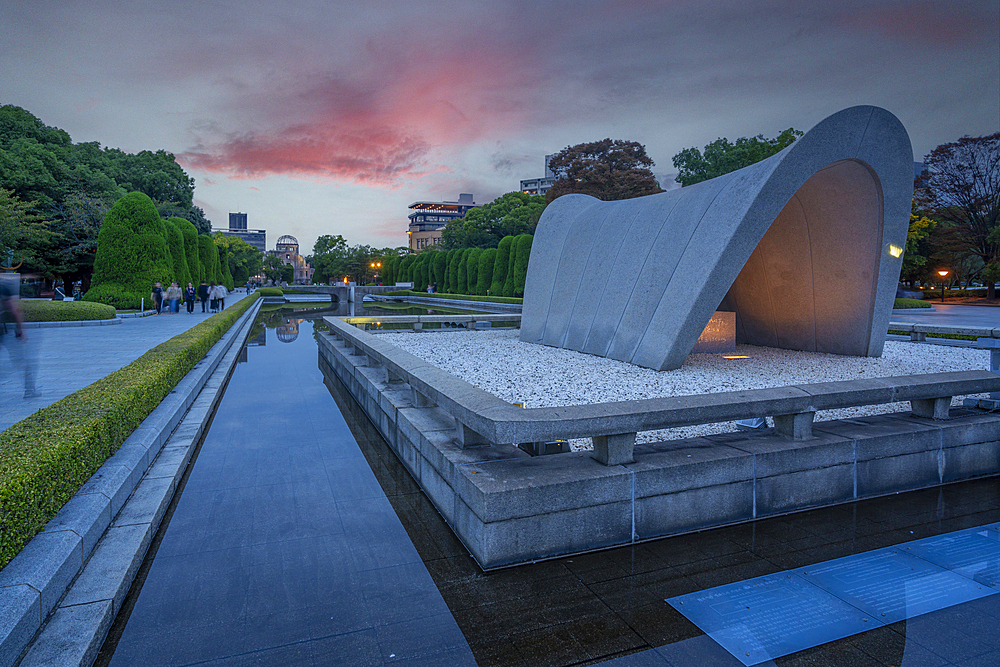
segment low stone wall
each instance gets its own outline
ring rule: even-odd
[[[789,423],[786,432],[734,433],[633,446],[627,462],[610,466],[586,452],[530,457],[513,443],[534,426],[571,428],[580,433],[593,428],[596,449],[614,452],[618,436],[608,434],[607,418],[641,418],[643,401],[634,401],[632,414],[619,404],[544,409],[561,418],[534,418],[541,410],[505,409],[503,402],[404,352],[379,351],[378,340],[329,317],[333,334],[319,335],[320,365],[343,383],[484,570],[806,509],[1000,472],[1000,414],[953,407],[947,421],[933,420],[933,415],[949,416],[942,399],[913,397],[915,409],[929,416],[919,417],[908,413],[815,423],[806,434]],[[662,400],[678,402],[675,418],[708,422],[740,417],[740,413],[777,414],[759,406],[799,400],[803,387],[762,390],[743,407],[725,404],[715,395]],[[913,377],[914,397],[965,386],[976,392],[995,386],[1000,378],[979,373]],[[823,392],[819,384],[812,399],[834,396],[850,406],[869,400],[860,387]],[[881,399],[907,400],[895,384],[882,380]],[[681,405],[684,399],[702,398],[702,408]]]

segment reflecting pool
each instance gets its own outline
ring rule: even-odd
[[[334,375],[318,359],[315,336],[326,327],[316,314],[288,308],[262,312],[184,483],[97,663],[121,665],[475,665],[500,667],[538,665],[746,665],[669,603],[690,595],[872,551],[1000,522],[1000,480],[991,478],[812,511],[486,573],[481,571]],[[878,627],[757,663],[784,665],[999,665],[1000,595],[985,595],[922,615],[887,620]],[[910,547],[910,557],[956,558],[956,571],[974,566],[943,538]],[[760,630],[781,637],[796,619],[779,617]],[[823,586],[843,574],[829,565]],[[734,603],[720,588],[722,605]]]

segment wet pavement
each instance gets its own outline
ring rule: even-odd
[[[247,363],[238,366],[154,554],[129,603],[130,615],[117,621],[98,665],[361,665],[404,664],[508,666],[549,665],[743,665],[666,601],[670,598],[915,540],[1000,521],[1000,479],[984,479],[801,513],[483,574],[336,378],[318,366],[311,322],[271,316],[275,326],[247,350]],[[991,665],[1000,663],[1000,595],[993,595],[828,643],[762,664],[795,665]]]
[[[929,300],[933,308],[929,313],[927,308],[906,309],[906,314],[898,314],[897,310],[890,316],[890,321],[897,322],[989,328],[1000,327],[1000,306],[969,306],[946,304]]]

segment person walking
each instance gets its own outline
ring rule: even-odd
[[[225,300],[229,293],[228,290],[222,282],[217,285],[217,290],[219,310],[223,310],[225,307]]]
[[[153,303],[154,314],[159,315],[161,310],[163,299],[163,290],[160,282],[155,282],[151,295],[151,299]]]
[[[12,277],[0,276],[0,345],[6,348],[12,362],[23,367],[24,373],[24,399],[32,399],[40,396],[35,385],[35,359],[28,347],[27,338],[23,329],[24,318],[19,301],[20,286],[16,274]]]
[[[206,304],[209,297],[209,288],[204,280],[202,280],[198,288],[198,296],[201,303],[202,311],[204,314],[206,311]]]
[[[196,291],[193,285],[190,281],[184,291],[184,299],[188,314],[194,314],[194,305],[196,298]]]
[[[176,282],[171,282],[171,283],[166,292],[166,299],[169,305],[168,313],[175,314],[179,312],[179,304],[181,296],[181,290]]]
[[[210,310],[213,314],[218,311],[218,289],[215,281],[211,281],[208,292],[210,301]]]

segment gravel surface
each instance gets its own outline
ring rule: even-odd
[[[820,382],[990,368],[988,351],[957,347],[887,341],[881,358],[855,357],[739,345],[735,354],[750,356],[746,359],[726,359],[716,354],[691,354],[679,370],[655,371],[614,360],[548,346],[519,342],[519,330],[487,331],[405,332],[379,333],[382,338],[504,400],[539,407],[595,403],[773,387]],[[638,443],[734,431],[736,426],[730,422],[639,433]],[[815,417],[819,421],[910,410],[907,402],[835,410],[821,411]],[[574,450],[591,446],[588,439],[570,442]]]

